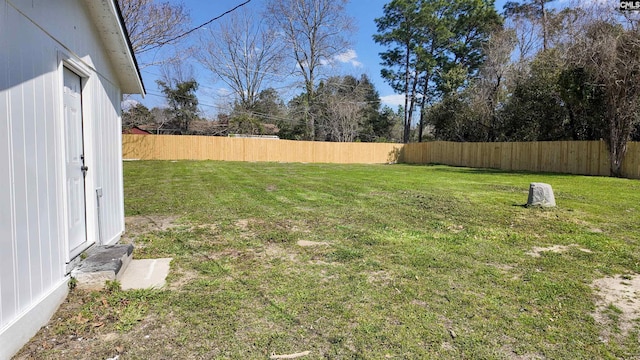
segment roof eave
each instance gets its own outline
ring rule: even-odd
[[[116,71],[116,76],[121,88],[122,92],[128,94],[138,94],[145,95],[145,90],[141,75],[121,12],[116,0],[85,0],[85,3],[88,8],[96,26],[104,43],[105,49]]]

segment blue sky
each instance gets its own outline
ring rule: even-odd
[[[349,74],[358,77],[364,73],[371,79],[379,93],[383,104],[391,106],[395,109],[402,101],[402,95],[394,94],[393,90],[380,77],[379,53],[386,49],[373,42],[372,35],[377,32],[374,19],[383,16],[383,6],[390,0],[351,0],[346,8],[348,14],[354,18],[357,29],[356,33],[351,36],[352,44],[351,50],[341,54],[339,64],[327,70],[324,74],[333,75],[345,75]],[[201,105],[201,109],[207,116],[212,117],[216,114],[222,103],[229,99],[220,96],[225,93],[225,85],[220,81],[215,79],[212,73],[200,67],[196,61],[190,61],[193,67],[194,75],[200,84],[200,88],[197,94]],[[214,1],[192,0],[175,0],[184,4],[191,14],[192,26],[201,24],[243,2],[242,0],[226,0]],[[155,82],[161,70],[155,67],[148,67],[141,70],[148,94],[143,103],[150,108],[154,106],[162,106],[164,102]],[[253,0],[245,7],[252,11],[261,12],[264,7],[264,0]],[[195,35],[184,39],[184,43],[193,43],[199,36]],[[504,0],[499,0],[496,4],[496,8],[501,11]],[[294,94],[282,94],[286,100],[301,91],[297,90]]]

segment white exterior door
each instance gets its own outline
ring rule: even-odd
[[[87,169],[84,163],[84,158],[81,79],[78,75],[64,67],[64,89],[63,98],[65,137],[66,188],[67,192],[67,228],[70,256],[72,257],[82,252],[87,242],[85,192],[85,177]]]

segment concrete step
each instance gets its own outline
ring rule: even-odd
[[[132,259],[133,249],[133,245],[129,244],[115,244],[117,245],[95,246],[86,251],[87,256],[78,263],[71,271],[71,276],[77,280],[76,286],[81,289],[94,290],[98,290],[103,289],[107,280],[111,281],[120,280]]]
[[[156,259],[133,259],[120,279],[122,290],[137,289],[159,289],[164,287],[166,283],[166,278],[169,272],[172,258],[160,258]]]

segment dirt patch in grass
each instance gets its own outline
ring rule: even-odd
[[[266,191],[268,192],[272,192],[278,190],[278,187],[277,186],[273,184],[270,184],[266,186]]]
[[[580,251],[587,253],[592,253],[590,249],[582,248],[576,244],[569,245],[555,245],[548,247],[533,247],[530,252],[527,252],[526,254],[533,257],[540,257],[543,252],[562,253],[568,251],[572,248],[575,248]]]
[[[620,335],[625,336],[637,326],[640,319],[640,275],[619,275],[621,276],[607,277],[595,280],[591,285],[597,291],[596,311],[593,315],[595,320],[606,327],[601,335],[603,341],[607,341],[613,336]]]
[[[487,263],[486,265],[497,269],[504,273],[507,273],[514,269],[516,267],[513,265],[505,264],[491,263]]]
[[[153,231],[165,231],[178,226],[177,221],[179,217],[177,216],[153,216],[149,215],[147,216],[133,216],[125,217],[125,228],[126,230],[122,237],[122,242],[130,242],[135,239],[138,235]]]
[[[578,225],[583,228],[587,231],[591,233],[603,233],[604,231],[600,228],[592,223],[578,218],[572,218],[571,221],[572,222]],[[606,225],[604,224],[599,224],[602,225]]]
[[[385,286],[389,284],[393,279],[393,277],[389,272],[380,270],[382,271],[374,271],[369,273],[367,277],[367,282],[371,284],[379,284]]]
[[[326,242],[317,242],[305,240],[299,240],[296,244],[302,247],[309,247],[324,246],[328,246],[330,245]]]
[[[285,219],[273,221],[267,221],[262,219],[251,218],[247,219],[240,219],[235,222],[235,228],[240,231],[242,238],[249,238],[254,237],[258,234],[262,234],[266,232],[270,232],[275,235],[281,235],[301,232],[308,233],[308,230],[306,230],[297,225],[294,221]]]
[[[288,251],[283,247],[273,243],[270,243],[266,245],[264,254],[270,259],[277,259],[288,260],[292,262],[298,262],[296,254],[292,253]]]
[[[235,225],[239,230],[244,231],[248,231],[249,229],[249,224],[250,220],[248,219],[241,219],[237,221],[236,221]]]
[[[509,343],[506,343],[499,348],[505,355],[508,359],[515,360],[532,360],[545,359],[545,357],[541,355],[535,354],[517,354],[513,346]],[[509,341],[513,341],[511,338]]]
[[[190,269],[188,269],[173,267],[171,270],[172,275],[172,279],[168,283],[168,290],[181,290],[184,286],[192,281],[197,279],[200,275],[198,272]]]

